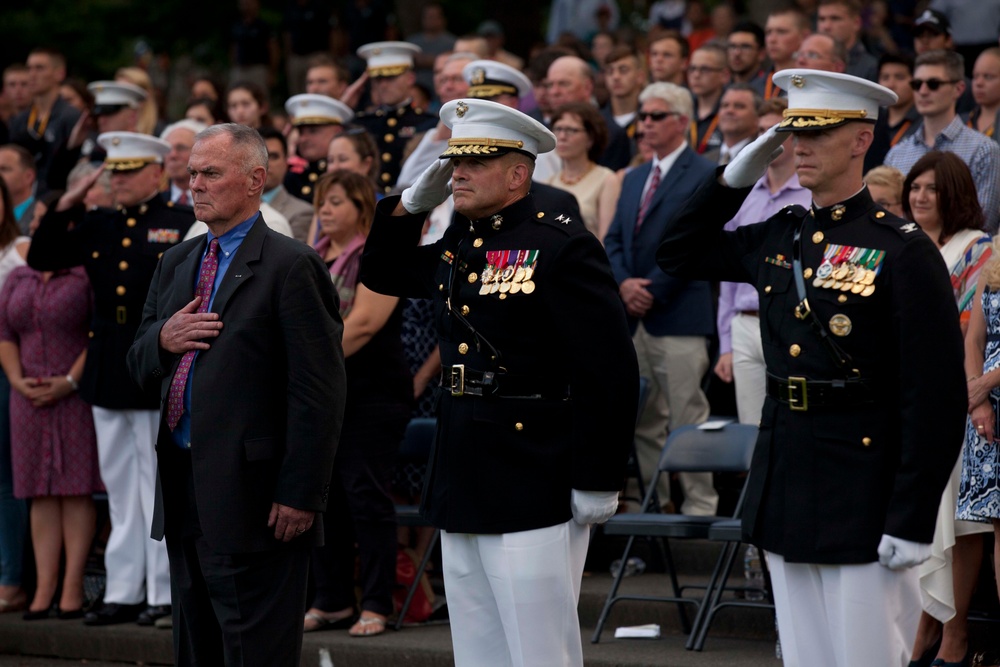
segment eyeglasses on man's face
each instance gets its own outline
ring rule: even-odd
[[[670,116],[681,115],[677,112],[671,111],[662,111],[650,112],[638,111],[637,116],[640,121],[644,121],[648,119],[658,122],[663,120]]]
[[[930,91],[937,91],[943,84],[952,84],[957,83],[957,81],[932,78],[926,80],[922,79],[912,78],[909,83],[910,87],[915,91],[919,91],[925,83]]]

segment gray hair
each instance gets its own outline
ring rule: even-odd
[[[81,162],[74,166],[67,176],[67,188],[69,188],[94,172],[99,170],[103,172],[101,176],[97,179],[96,183],[102,187],[106,192],[110,193],[111,187],[110,171],[106,171],[100,163],[86,162]]]
[[[450,63],[458,61],[472,61],[481,59],[477,54],[469,51],[464,51],[460,52],[455,52],[451,54],[445,59],[445,63]]]
[[[208,128],[208,125],[196,120],[185,118],[169,125],[162,131],[159,138],[165,140],[173,132],[178,129],[185,129],[190,131],[196,135]]]
[[[245,125],[233,123],[225,123],[211,126],[198,133],[195,138],[196,142],[213,138],[223,135],[229,136],[233,147],[238,155],[232,156],[238,160],[245,173],[249,174],[253,169],[260,167],[267,170],[268,164],[268,156],[266,144],[264,140],[257,130]]]
[[[690,119],[693,117],[693,105],[690,91],[678,85],[666,82],[656,82],[646,86],[640,94],[639,99],[640,104],[651,99],[658,99],[667,103],[672,110]]]

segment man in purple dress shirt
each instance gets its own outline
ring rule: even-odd
[[[720,346],[720,355],[713,372],[726,382],[735,382],[738,417],[741,423],[755,424],[759,422],[765,395],[765,366],[760,329],[758,293],[753,285],[746,283],[721,282],[717,320]],[[724,227],[728,231],[769,218],[786,206],[796,204],[808,207],[811,202],[811,193],[800,185],[795,171],[794,152],[787,146],[785,151],[769,165],[767,172],[755,185],[735,217]],[[782,120],[782,113],[788,106],[785,98],[773,98],[765,101],[758,107],[758,129],[762,133]]]

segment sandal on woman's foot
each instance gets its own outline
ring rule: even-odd
[[[386,629],[386,618],[378,616],[371,616],[369,617],[361,616],[349,631],[349,635],[353,637],[366,637],[375,636],[384,633]]]
[[[356,617],[352,614],[341,618],[335,619],[327,618],[320,614],[312,612],[307,612],[305,616],[303,632],[311,632],[325,630],[347,629],[352,627],[356,621]]]

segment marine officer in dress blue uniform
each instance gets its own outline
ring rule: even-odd
[[[399,176],[406,144],[416,134],[434,128],[438,121],[437,117],[413,105],[409,92],[416,81],[413,69],[413,54],[421,52],[418,46],[404,42],[378,42],[364,45],[357,50],[357,55],[367,61],[367,71],[371,84],[371,97],[378,105],[374,110],[358,113],[355,123],[366,129],[375,139],[381,154],[381,171],[377,177],[377,183],[382,192],[388,194]]]
[[[789,93],[784,119],[747,147],[720,174],[718,170],[664,232],[657,260],[667,273],[688,278],[749,282],[759,291],[761,329],[767,372],[767,392],[742,515],[744,539],[767,550],[785,665],[907,665],[921,608],[916,565],[929,557],[940,496],[961,448],[967,399],[964,377],[962,340],[951,283],[937,247],[914,223],[898,218],[875,204],[862,179],[864,157],[871,143],[879,106],[894,104],[896,95],[879,85],[845,74],[790,68],[774,75],[774,82]],[[760,224],[722,231],[787,136],[792,131],[799,182],[812,192],[812,207],[789,206]]]
[[[93,287],[95,310],[84,372],[80,382],[80,395],[93,406],[101,475],[107,489],[112,531],[105,551],[106,587],[102,605],[86,615],[85,624],[102,625],[137,620],[147,625],[170,613],[170,585],[165,545],[150,538],[155,482],[154,445],[159,413],[159,396],[141,391],[128,376],[125,359],[141,321],[142,311],[154,270],[163,252],[180,242],[195,219],[191,208],[165,202],[158,196],[164,158],[171,146],[158,138],[131,132],[110,132],[99,135],[98,143],[107,153],[103,168],[111,172],[111,185],[117,208],[84,211],[83,199],[90,186],[100,175],[100,170],[64,194],[42,220],[32,240],[27,262],[35,269],[48,272],[83,264]]]
[[[285,176],[284,185],[288,192],[312,205],[315,183],[326,171],[329,144],[342,132],[344,126],[354,118],[354,113],[348,106],[338,100],[319,94],[299,94],[288,99],[284,105],[291,123],[298,132],[295,156],[289,158],[289,168]]]
[[[401,195],[381,200],[363,257],[361,281],[372,290],[397,296],[435,299],[443,371],[437,437],[430,461],[422,511],[440,528],[456,665],[583,665],[577,606],[591,523],[603,522],[615,512],[637,410],[638,370],[624,312],[603,248],[577,217],[539,205],[529,191],[535,155],[554,149],[554,135],[538,122],[506,106],[473,98],[446,103],[440,115],[453,132],[447,150]],[[426,213],[448,197],[453,182],[456,215],[441,241],[418,247]]]

